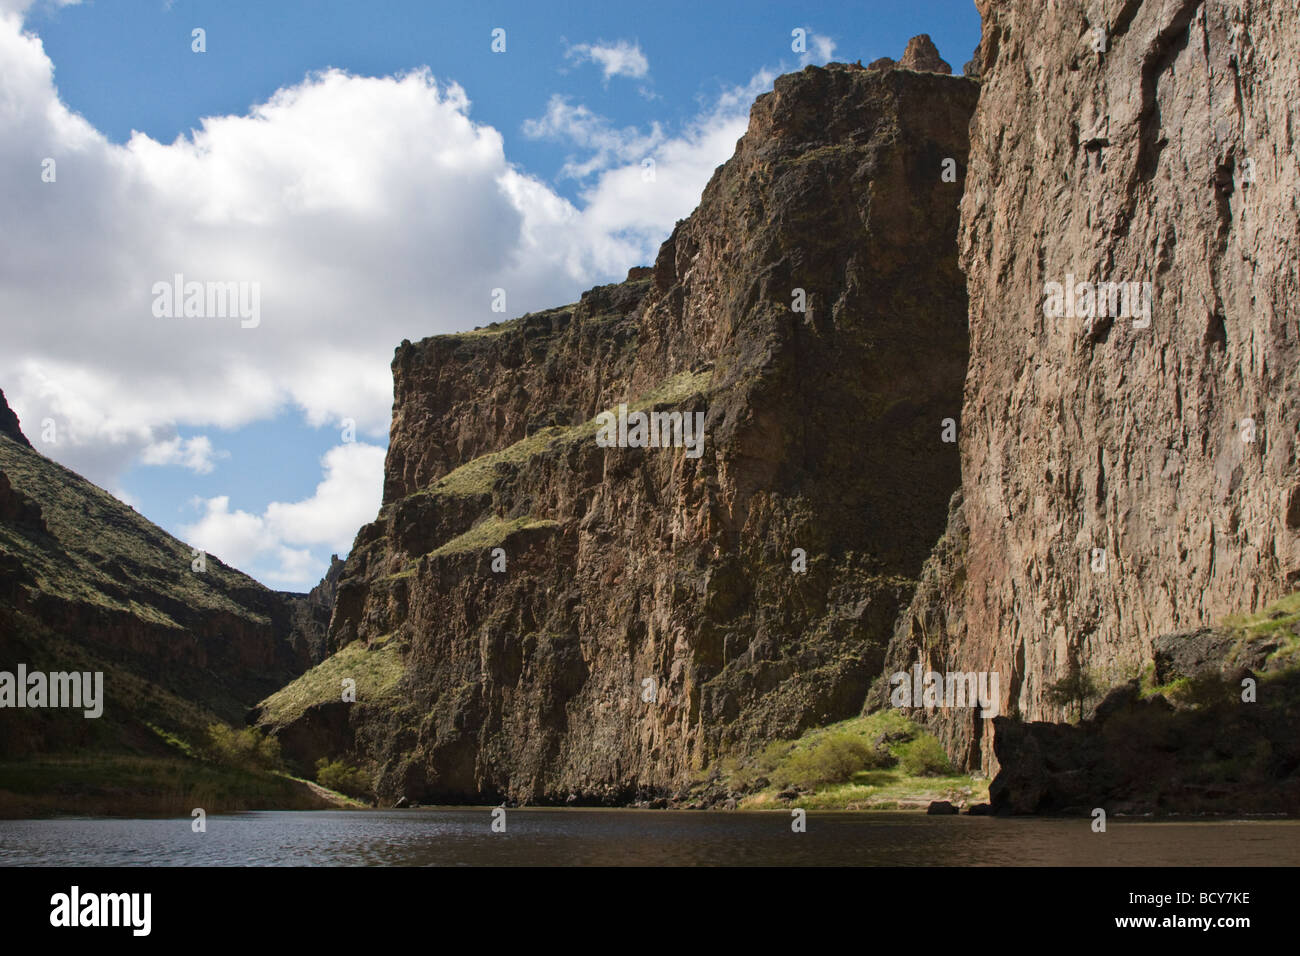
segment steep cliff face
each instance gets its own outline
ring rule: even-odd
[[[1230,3],[1174,2],[1043,3],[1038,0],[985,0],[979,62],[983,88],[971,131],[970,169],[962,206],[961,257],[970,292],[970,362],[960,434],[963,494],[944,542],[894,637],[889,670],[920,660],[939,670],[991,670],[1001,674],[1001,711],[1036,720],[1061,719],[1046,690],[1076,663],[1115,683],[1131,677],[1152,657],[1158,635],[1215,623],[1227,614],[1253,611],[1300,583],[1300,472],[1296,460],[1300,407],[1298,151],[1300,37],[1290,5],[1251,0]],[[991,726],[966,712],[936,713],[954,753],[992,770]],[[1149,322],[1138,297],[1129,316],[1100,315],[1091,283],[1151,283]]]
[[[192,550],[104,491],[31,449],[13,418],[13,430],[0,435],[0,669],[12,673],[20,662],[32,670],[105,670],[105,719],[84,721],[76,712],[8,710],[0,729],[0,756],[14,757],[92,745],[102,750],[160,741],[149,724],[168,732],[202,733],[204,719],[220,718],[238,724],[251,704],[304,671],[313,662],[311,631],[322,646],[329,605],[305,595],[275,593],[210,556],[202,574],[192,570]],[[183,710],[194,725],[179,729],[167,722]],[[0,424],[14,416],[0,395]],[[183,703],[161,707],[162,697]]]
[[[902,69],[871,70],[834,65],[782,77],[755,104],[735,156],[714,174],[695,213],[666,240],[652,269],[634,270],[625,283],[591,290],[579,303],[470,333],[401,344],[394,361],[395,403],[382,512],[357,538],[341,579],[330,634],[332,658],[260,705],[258,717],[300,762],[340,755],[373,768],[379,794],[426,800],[616,801],[677,788],[710,759],[856,713],[882,661],[894,620],[943,524],[946,503],[959,482],[956,446],[942,442],[942,419],[957,417],[966,365],[966,299],[954,244],[969,122],[979,87],[968,79]],[[597,415],[622,403],[641,410],[703,417],[702,447],[602,447]],[[340,684],[355,679],[357,702],[341,700]]]

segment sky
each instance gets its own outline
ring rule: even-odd
[[[171,533],[279,590],[309,590],[378,510],[392,401],[390,362],[400,341],[459,331],[576,300],[587,287],[622,279],[630,266],[647,264],[745,131],[749,105],[782,73],[813,65],[900,56],[910,36],[927,32],[958,73],[980,37],[973,0],[659,3],[262,0],[0,0],[0,383],[35,448],[105,488]]]

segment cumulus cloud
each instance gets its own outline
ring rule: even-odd
[[[136,132],[125,145],[113,144],[59,101],[43,45],[11,16],[0,22],[0,58],[6,77],[0,120],[0,195],[9,228],[0,233],[0,306],[20,347],[0,354],[0,377],[24,420],[57,422],[58,444],[45,450],[104,484],[157,442],[171,440],[176,424],[230,429],[297,407],[311,424],[352,417],[365,434],[383,435],[391,406],[390,359],[395,343],[491,321],[491,289],[504,287],[510,314],[554,304],[651,256],[662,236],[647,235],[643,210],[654,207],[663,232],[692,208],[712,169],[729,155],[738,129],[733,115],[708,117],[726,128],[721,138],[705,121],[672,140],[656,127],[643,134],[616,131],[578,108],[557,105],[547,127],[576,137],[595,159],[572,170],[614,178],[593,184],[593,198],[625,190],[645,154],[655,154],[659,174],[629,221],[619,221],[607,206],[580,209],[507,161],[499,132],[472,120],[466,91],[420,70],[398,77],[360,77],[333,70],[312,75],[243,115],[206,118],[195,132],[166,145]],[[187,283],[258,283],[261,323],[244,329],[237,318],[158,318],[152,313],[153,287],[180,274]],[[45,158],[54,160],[55,182],[42,182]]]
[[[385,452],[383,448],[359,442],[333,447],[322,459],[323,478],[310,498],[293,503],[273,502],[260,514],[230,508],[229,496],[222,495],[194,502],[203,512],[196,522],[181,527],[181,534],[188,543],[230,564],[280,586],[301,588],[310,587],[321,574],[311,554],[311,546],[322,546],[336,553],[346,553],[359,526],[374,518],[380,503]]]
[[[816,65],[823,65],[833,60],[836,44],[834,40],[810,29],[806,29],[805,48],[799,57],[799,66],[803,67],[811,64]]]
[[[385,453],[383,448],[363,443],[347,443],[331,449],[322,460],[324,478],[311,498],[297,503],[271,503],[266,510],[266,523],[280,541],[300,545],[324,545],[339,551],[347,551],[359,525],[373,517],[380,504]]]
[[[714,169],[731,154],[756,87],[772,82],[768,73],[743,90],[723,92],[675,136],[658,127],[620,130],[579,104],[555,100],[529,132],[571,142],[576,155],[565,171],[585,183],[577,204],[508,160],[499,131],[473,120],[467,92],[423,69],[396,76],[362,77],[331,69],[309,75],[240,115],[210,116],[169,144],[136,131],[125,144],[113,143],[60,100],[42,42],[21,27],[25,0],[0,1],[0,209],[0,311],[7,325],[0,380],[38,449],[101,485],[118,489],[125,471],[137,463],[178,466],[203,475],[219,457],[208,437],[180,440],[177,429],[229,430],[294,411],[312,426],[351,418],[360,434],[379,438],[387,432],[392,402],[390,362],[396,343],[495,321],[491,290],[505,288],[510,316],[572,300],[584,289],[650,261],[677,219],[689,214]],[[237,566],[249,555],[288,581],[314,542],[303,528],[345,512],[331,527],[330,547],[346,552],[358,524],[373,518],[381,485],[378,456],[371,456],[369,509],[320,510],[321,496],[248,515],[213,497],[195,526],[214,552]],[[261,320],[253,328],[228,315],[156,316],[154,287],[180,275],[185,283],[257,285]],[[642,75],[644,56],[633,44],[596,45],[582,53],[612,75]]]
[[[199,436],[189,439],[182,439],[177,436],[169,440],[155,442],[145,447],[140,456],[140,464],[153,466],[178,465],[199,474],[207,474],[213,472],[215,457],[226,457],[227,453],[215,451],[210,439],[205,436]]]
[[[615,76],[625,76],[633,78],[643,78],[649,73],[649,62],[637,43],[624,40],[619,40],[613,43],[599,42],[592,44],[579,44],[571,46],[566,50],[566,57],[576,63],[593,62],[599,65],[606,81]]]

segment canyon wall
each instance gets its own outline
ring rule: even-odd
[[[1300,584],[1300,472],[1296,460],[1300,411],[1300,219],[1296,138],[1300,123],[1300,37],[1293,3],[1270,2],[982,0],[983,32],[977,59],[983,87],[971,130],[970,167],[962,203],[961,260],[970,295],[970,363],[961,422],[962,492],[912,605],[899,621],[886,670],[904,669],[918,659],[936,670],[992,670],[1001,673],[1001,712],[1033,720],[1061,720],[1065,713],[1048,700],[1048,687],[1078,665],[1112,684],[1133,677],[1152,656],[1156,637],[1254,610]],[[1108,282],[1151,283],[1150,318],[1090,314],[1085,289],[1075,289],[1073,315],[1047,315],[1049,284]],[[972,766],[994,770],[989,723],[964,710],[934,713],[952,752]],[[870,706],[882,706],[889,689],[880,683]]]
[[[956,445],[942,441],[943,420],[957,419],[966,369],[967,303],[955,245],[969,124],[979,85],[971,79],[888,66],[872,69],[834,64],[781,77],[756,103],[735,156],[714,174],[696,211],[665,241],[652,268],[634,269],[624,283],[592,289],[575,304],[458,335],[401,343],[393,363],[395,401],[382,511],[358,536],[341,576],[329,639],[333,657],[260,705],[254,715],[304,767],[325,755],[371,767],[381,799],[620,803],[640,795],[672,793],[713,760],[858,713],[960,480]],[[601,447],[595,416],[624,402],[635,409],[703,416],[706,436],[698,458],[681,448]],[[342,700],[339,687],[355,679],[356,701]],[[919,46],[912,65],[929,65]]]

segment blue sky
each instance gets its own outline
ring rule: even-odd
[[[12,352],[0,357],[0,380],[38,449],[113,491],[163,527],[279,588],[306,589],[376,509],[390,398],[388,363],[396,343],[504,318],[489,310],[491,288],[508,290],[507,316],[572,300],[584,289],[650,260],[675,219],[688,215],[712,169],[728,157],[754,95],[800,63],[898,57],[910,36],[928,32],[958,73],[978,41],[979,21],[972,0],[830,3],[385,3],[96,0],[77,4],[0,0],[0,99],[12,104],[0,127],[0,198],[6,212],[0,298]],[[153,285],[179,271],[191,278],[258,283],[262,308],[255,328],[222,318],[179,319],[149,313]],[[658,164],[657,181],[647,188],[639,171],[647,156]],[[790,49],[795,27],[809,32],[806,55]],[[505,29],[505,53],[490,50],[494,28]],[[205,30],[206,52],[192,51],[192,29]],[[55,182],[38,176],[47,159],[57,161]],[[54,441],[39,441],[45,421],[54,425]]]

